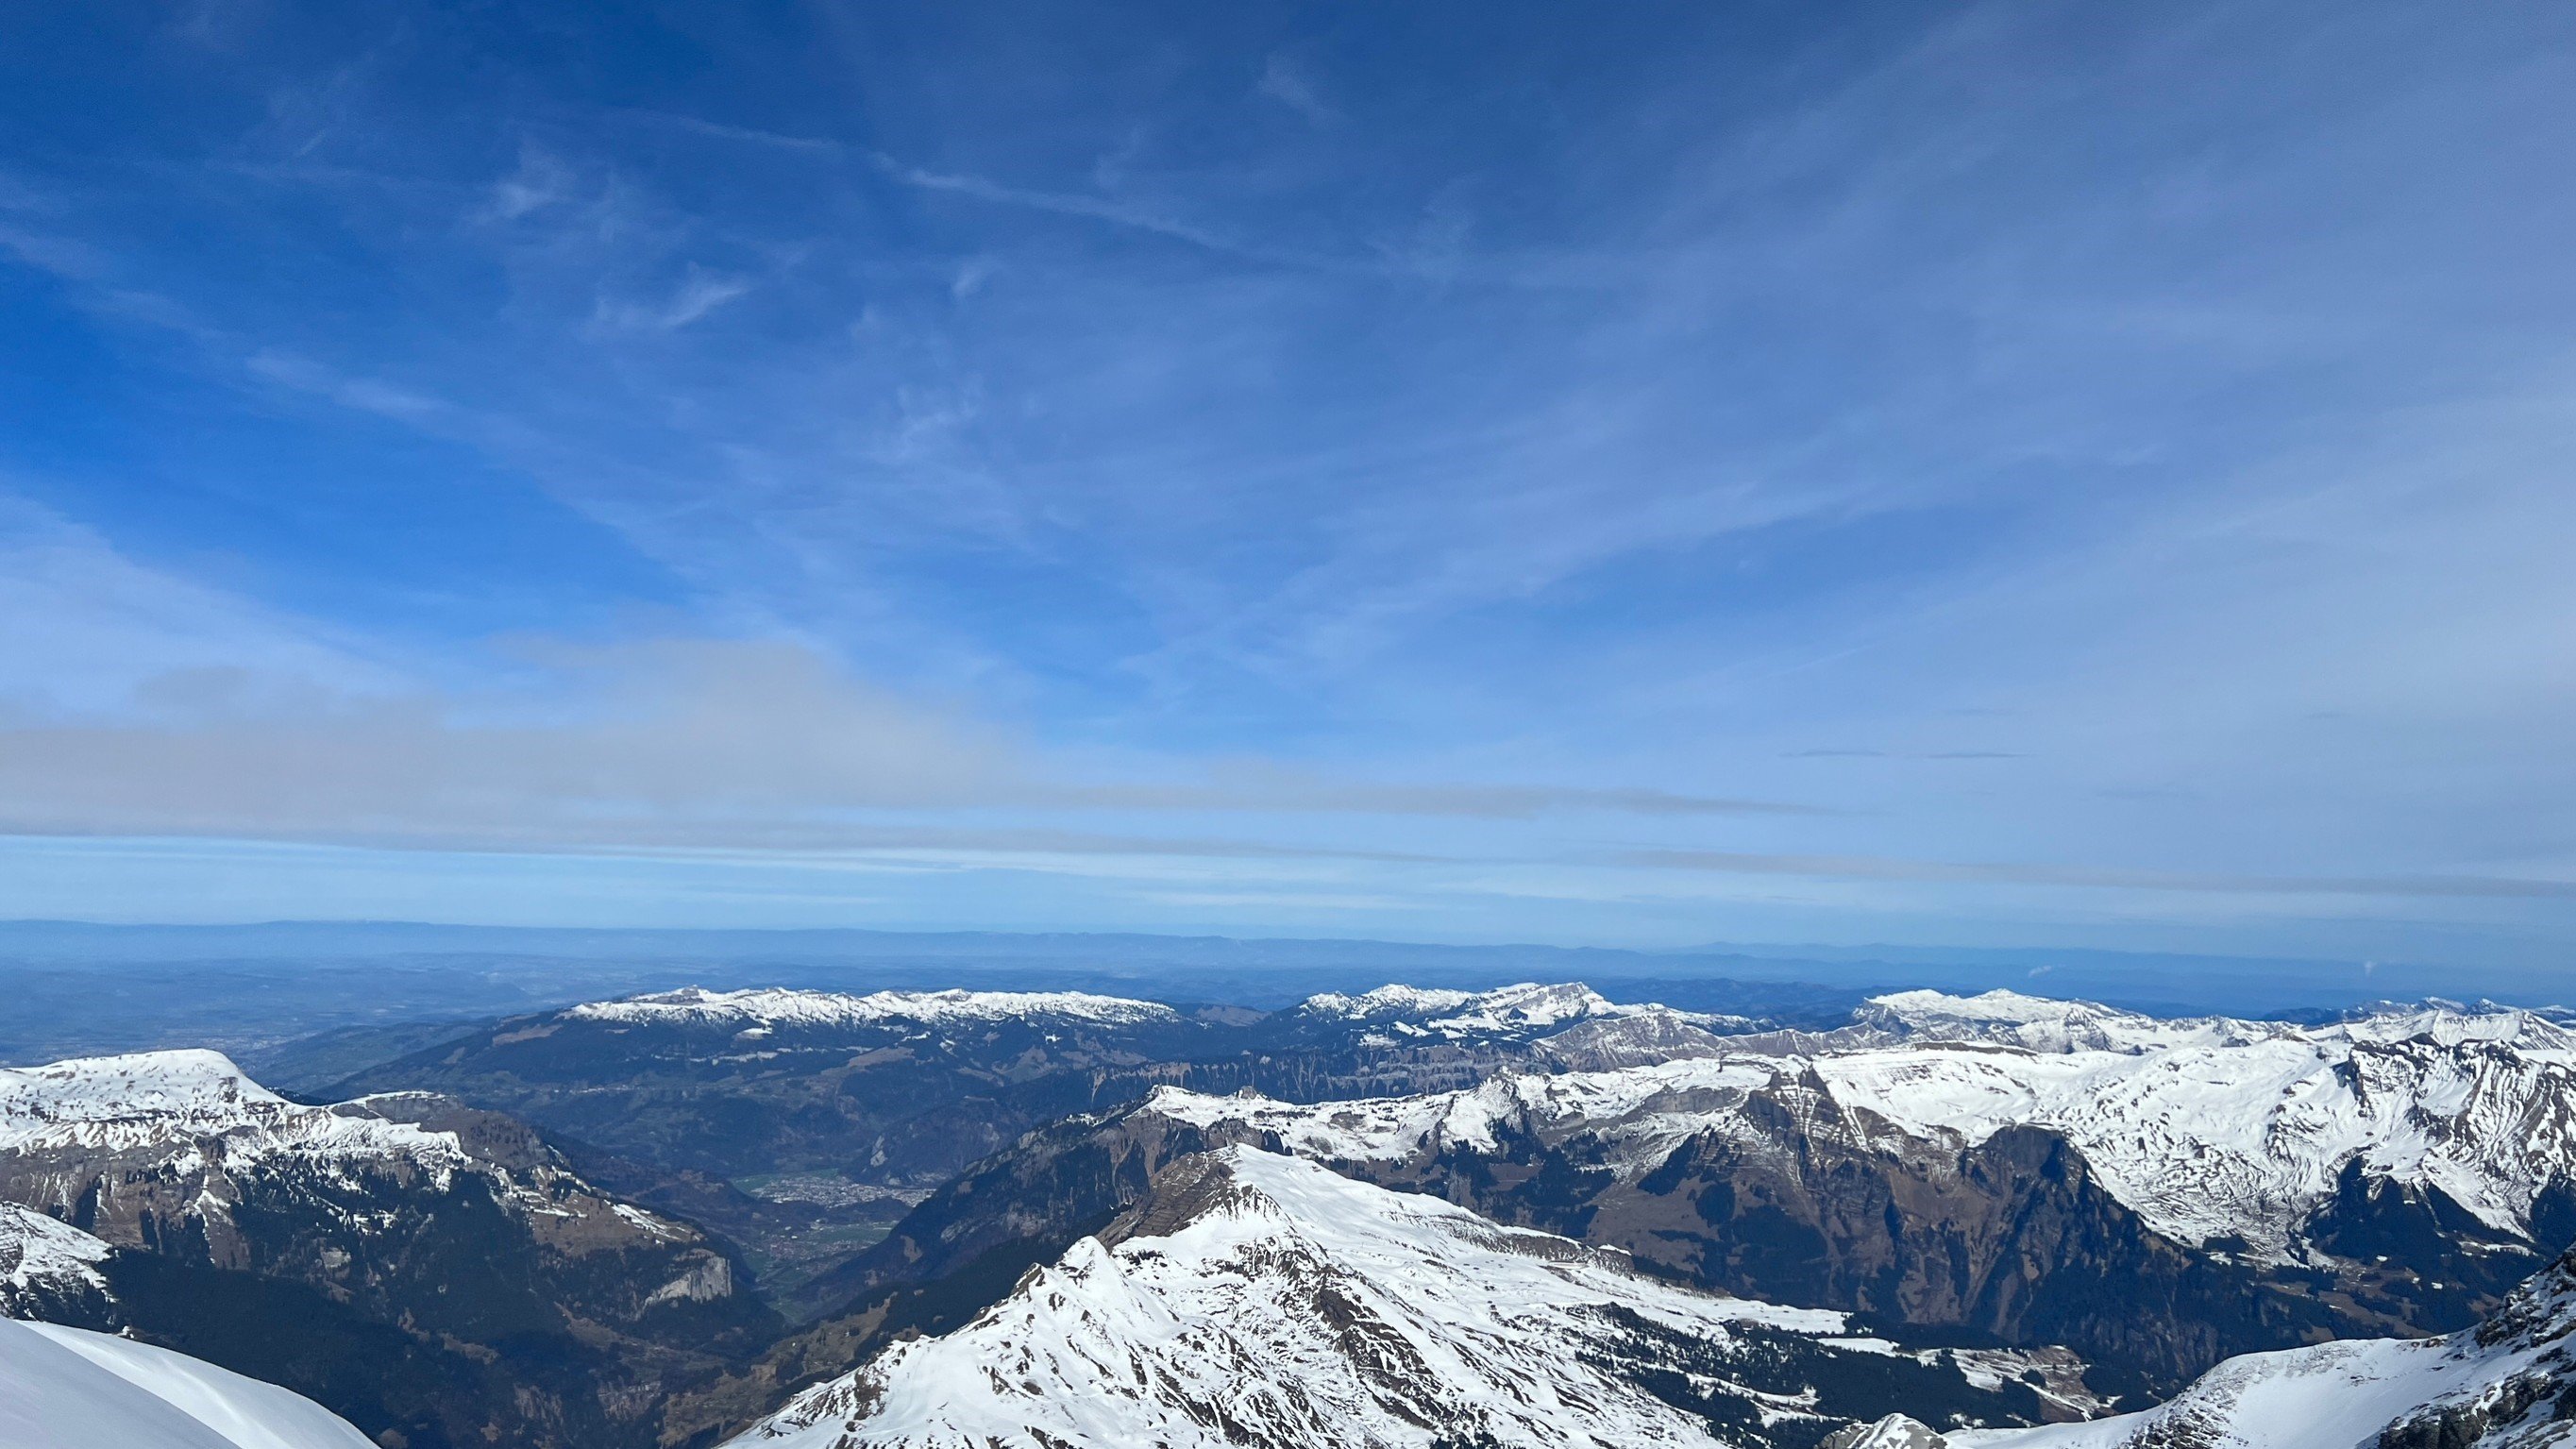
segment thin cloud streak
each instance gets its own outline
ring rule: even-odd
[[[1636,850],[1612,858],[1623,866],[1757,876],[1781,876],[1910,883],[2065,887],[2106,890],[2199,893],[2554,900],[2576,898],[2576,881],[2504,877],[2429,875],[2353,876],[2234,875],[2211,873],[2025,864],[1960,863],[1863,856],[1779,854],[1693,850]]]

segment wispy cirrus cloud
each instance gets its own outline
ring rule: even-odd
[[[2436,18],[2387,2],[2045,16],[1997,3],[1902,15],[1820,10],[1759,28],[1720,8],[1635,31],[1566,16],[1513,28],[1324,26],[1254,6],[1170,24],[933,9],[663,16],[706,63],[686,86],[618,70],[628,53],[576,16],[586,70],[514,13],[310,27],[309,47],[261,42],[299,19],[293,1],[230,21],[221,73],[153,51],[54,58],[138,125],[42,128],[0,187],[0,260],[29,281],[10,344],[41,394],[4,440],[65,467],[40,490],[69,542],[22,547],[10,681],[21,827],[636,851],[990,850],[1144,862],[1165,844],[1237,853],[1200,903],[1294,892],[1547,926],[1563,903],[1705,937],[1794,897],[1822,930],[1949,926],[2028,896],[2124,923],[2234,913],[2365,922],[2407,912],[2576,942],[2547,885],[2576,861],[2567,726],[2566,268],[2572,36],[2527,8]],[[496,641],[515,630],[597,651],[533,661]],[[154,643],[126,606],[199,623]]]
[[[754,284],[745,277],[719,275],[692,265],[669,296],[650,301],[600,299],[593,312],[594,321],[601,326],[630,331],[670,332],[690,325],[751,292]]]

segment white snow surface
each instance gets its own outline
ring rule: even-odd
[[[0,1303],[6,1303],[11,1290],[24,1290],[46,1285],[104,1287],[106,1282],[95,1266],[113,1250],[102,1240],[40,1212],[10,1202],[0,1201]]]
[[[371,1441],[342,1419],[284,1388],[238,1375],[185,1355],[79,1329],[0,1320],[0,1443],[12,1449],[373,1449]]]
[[[1025,1019],[1049,1019],[1111,1025],[1178,1022],[1181,1013],[1160,1003],[1079,992],[1010,992],[955,990],[935,992],[883,991],[861,995],[781,988],[717,991],[691,987],[572,1007],[563,1014],[572,1018],[634,1024],[671,1023],[776,1026],[834,1026],[917,1023],[933,1025]]]
[[[1822,1086],[1822,1125],[1869,1140],[1896,1131],[1946,1146],[1970,1146],[2013,1124],[2061,1131],[2083,1152],[2106,1187],[2160,1231],[2191,1244],[2240,1233],[2261,1253],[2279,1253],[2349,1160],[2404,1183],[2437,1186],[2495,1229],[2525,1234],[2534,1197],[2554,1176],[2576,1168],[2576,1033],[2534,1013],[2502,1009],[2404,1008],[2318,1027],[2214,1018],[2167,1021],[2090,1005],[1996,992],[1968,999],[1915,991],[1877,1000],[1881,1030],[1903,1029],[1900,1040],[1791,1055],[1745,1051],[1601,1072],[1502,1077],[1466,1092],[1305,1105],[1159,1089],[1148,1109],[1205,1126],[1234,1121],[1278,1132],[1291,1151],[1324,1161],[1406,1160],[1450,1144],[1489,1147],[1499,1124],[1606,1137],[1616,1163],[1644,1172],[1694,1133],[1733,1131],[1745,1094],[1768,1087]]]
[[[1710,1296],[1632,1276],[1611,1256],[1548,1235],[1504,1229],[1442,1200],[1379,1190],[1293,1158],[1237,1146],[1216,1155],[1230,1181],[1216,1201],[1167,1236],[1131,1238],[1112,1248],[1089,1238],[956,1333],[894,1345],[857,1372],[803,1393],[731,1449],[1128,1449],[1218,1449],[1239,1425],[1253,1442],[1383,1449],[1437,1442],[1423,1418],[1468,1415],[1498,1449],[1545,1445],[1704,1446],[1714,1443],[1697,1417],[1670,1407],[1590,1360],[1611,1329],[1602,1309],[1615,1304],[1705,1342],[1752,1321],[1819,1335],[1840,1331],[1842,1315]]]

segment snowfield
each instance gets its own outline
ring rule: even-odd
[[[182,1354],[84,1330],[0,1319],[0,1443],[11,1449],[374,1449],[373,1443],[347,1422],[288,1390],[229,1372]]]

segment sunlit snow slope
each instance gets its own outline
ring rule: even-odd
[[[296,1394],[173,1352],[84,1330],[0,1320],[0,1444],[12,1449],[373,1449],[369,1440],[346,1422]]]

